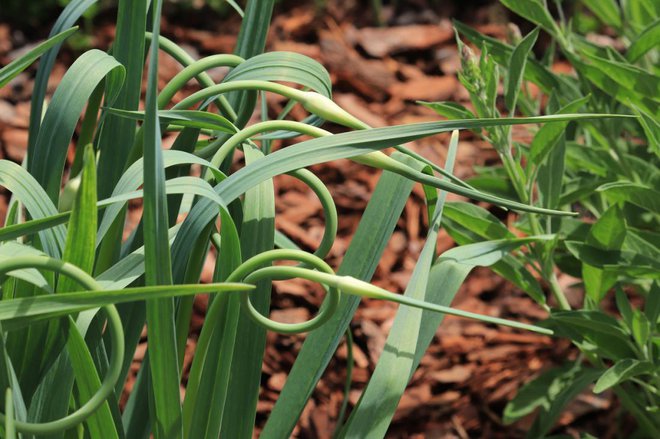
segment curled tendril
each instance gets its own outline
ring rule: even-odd
[[[73,428],[82,423],[98,409],[114,391],[114,387],[121,374],[124,356],[124,336],[122,324],[118,313],[114,305],[107,305],[102,308],[107,316],[112,348],[112,353],[108,370],[98,390],[90,399],[74,412],[62,418],[52,421],[41,423],[34,423],[15,421],[14,426],[18,432],[37,435],[50,435]],[[93,277],[74,265],[46,256],[20,256],[0,262],[0,276],[15,270],[30,268],[50,270],[66,276],[77,282],[84,288],[91,291],[103,290]],[[0,423],[5,422],[5,415],[0,412]]]
[[[248,283],[254,283],[266,279],[285,280],[300,276],[289,271],[293,267],[283,266],[275,266],[263,268],[266,264],[279,260],[291,260],[301,262],[322,272],[332,275],[334,272],[331,267],[320,258],[312,254],[299,250],[279,249],[264,252],[249,259],[242,264],[228,277],[227,281],[231,282],[239,280]],[[308,321],[297,323],[285,323],[277,322],[260,314],[253,306],[249,298],[249,294],[241,294],[241,309],[249,315],[256,323],[269,330],[280,333],[290,334],[308,332],[319,327],[331,318],[337,308],[340,298],[340,290],[335,287],[330,287],[317,315]],[[215,300],[212,306],[220,302]]]
[[[310,187],[319,199],[323,209],[325,221],[324,226],[324,232],[320,244],[313,254],[317,257],[323,259],[329,252],[334,243],[336,237],[338,226],[338,217],[336,207],[333,199],[328,189],[319,178],[310,171],[306,169],[300,169],[287,174],[298,179]]]

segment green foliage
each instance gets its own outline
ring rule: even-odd
[[[508,423],[539,409],[530,437],[546,436],[567,403],[596,380],[595,392],[612,388],[638,420],[642,433],[657,434],[658,326],[660,311],[658,212],[658,104],[657,51],[651,43],[658,30],[652,3],[610,2],[595,17],[624,34],[630,43],[624,55],[590,44],[561,20],[558,24],[539,0],[503,2],[539,27],[513,46],[484,36],[457,22],[457,32],[482,50],[479,56],[459,40],[463,69],[458,77],[470,94],[473,110],[453,103],[423,103],[450,120],[372,129],[333,102],[330,74],[315,60],[288,52],[263,53],[274,1],[252,0],[246,6],[235,54],[218,54],[196,61],[173,42],[159,35],[162,1],[119,0],[116,38],[111,55],[94,49],[85,52],[71,65],[44,111],[45,88],[61,43],[76,30],[72,27],[96,2],[92,0],[72,0],[63,11],[47,41],[0,71],[1,86],[41,56],[32,102],[28,159],[24,166],[0,160],[0,184],[12,193],[12,203],[0,236],[0,384],[6,391],[2,419],[5,437],[34,434],[62,437],[250,438],[253,433],[267,331],[309,333],[261,436],[268,438],[289,437],[312,392],[347,330],[362,296],[401,304],[376,370],[350,417],[335,430],[338,437],[383,437],[406,387],[445,314],[570,338],[588,359],[546,372],[522,389],[504,412]],[[331,194],[320,179],[304,168],[341,158],[384,171],[337,273],[323,261],[335,239],[338,217]],[[395,294],[368,283],[415,183],[423,184],[430,221],[428,236],[404,295]],[[470,270],[486,265],[528,293],[551,316],[539,326],[453,309],[450,304]],[[323,239],[314,253],[303,251],[275,228],[274,177],[289,173],[312,189],[322,203],[326,224]],[[286,324],[269,320],[271,281],[301,278],[322,284],[328,292],[318,315],[305,323]],[[483,169],[468,183],[451,174],[458,144],[458,130],[481,132],[500,154],[504,166]],[[195,294],[213,293],[188,378],[185,396],[180,398],[183,358]],[[259,95],[276,93],[310,113],[302,122],[278,117],[248,125]],[[555,73],[532,55],[537,38],[545,30],[580,75],[578,81]],[[400,145],[410,141],[452,130],[452,136],[444,168]],[[572,310],[555,276],[557,267],[577,266],[587,293],[582,308]],[[149,342],[135,385],[122,414],[117,400],[145,323]],[[448,191],[518,212],[516,228],[529,236],[517,237],[489,211],[466,202],[444,202]],[[158,56],[172,56],[184,69],[161,90],[157,90]],[[128,239],[123,239],[127,200],[143,199],[143,217]],[[212,284],[198,284],[211,245],[217,253]],[[534,138],[528,145],[512,141],[513,124],[531,124]],[[439,255],[434,244],[442,226],[460,245]],[[73,166],[65,170],[66,152],[84,110]],[[201,89],[172,107],[171,98],[193,78]],[[601,304],[614,287],[620,319],[602,312]],[[272,139],[312,136],[272,153]],[[204,71],[221,65],[232,70],[218,85]],[[645,296],[644,309],[633,308],[622,288]],[[319,127],[325,120],[351,129],[336,136]],[[244,153],[246,166],[234,171],[229,166],[237,149]],[[162,150],[163,132],[178,133],[172,149]],[[147,78],[144,111],[137,111],[145,74]],[[504,83],[505,118],[496,98]],[[204,167],[201,177],[189,176],[192,164]],[[574,205],[595,221],[576,219]],[[538,85],[541,94],[529,94],[526,80]],[[555,301],[547,300],[542,285],[547,283]],[[398,150],[389,157],[380,151],[390,146]],[[299,262],[297,266],[275,264],[283,260]]]
[[[524,388],[505,410],[505,420],[512,422],[541,408],[528,437],[541,437],[547,434],[563,406],[597,378],[595,392],[613,388],[625,407],[637,418],[641,434],[652,438],[660,434],[657,412],[660,402],[658,387],[660,354],[657,343],[660,327],[656,312],[649,313],[633,308],[621,288],[640,294],[654,311],[658,301],[659,246],[652,234],[660,227],[658,131],[658,47],[650,41],[657,32],[658,8],[648,2],[583,1],[576,10],[575,23],[591,22],[588,31],[597,31],[599,26],[614,28],[627,44],[622,53],[590,43],[561,13],[556,21],[541,0],[502,1],[511,10],[539,27],[513,46],[483,35],[460,23],[455,23],[459,34],[481,50],[479,62],[469,49],[463,49],[461,80],[468,92],[477,116],[500,117],[488,83],[499,75],[503,78],[507,116],[517,109],[525,115],[589,112],[611,112],[638,115],[638,119],[618,122],[576,121],[546,125],[534,131],[530,144],[517,143],[506,127],[486,129],[483,135],[499,152],[503,165],[502,173],[485,168],[471,183],[478,188],[485,184],[511,188],[521,201],[559,210],[578,205],[593,219],[586,225],[569,218],[542,218],[530,213],[519,217],[514,227],[531,234],[553,233],[556,239],[531,245],[526,254],[513,255],[524,266],[528,266],[546,282],[558,307],[544,324],[575,343],[584,354],[574,364],[542,374]],[[554,73],[545,66],[554,58],[536,61],[532,49],[539,28],[550,35],[559,53],[571,62],[577,78]],[[488,239],[484,226],[495,232],[504,228],[491,223],[470,221],[465,214],[444,221],[449,233],[462,244]],[[556,279],[556,269],[570,266],[572,275],[581,275],[586,297],[580,309],[572,309]],[[462,113],[452,103],[422,103],[448,118],[457,118]],[[622,319],[604,313],[603,304],[612,288],[617,290],[616,300]],[[538,290],[517,283],[540,304]],[[525,80],[535,84],[543,93],[529,94]],[[577,376],[578,369],[590,372]],[[587,370],[584,361],[591,363]]]

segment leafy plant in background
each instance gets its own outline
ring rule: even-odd
[[[607,118],[609,126],[638,131],[635,118],[624,115],[577,113],[576,104],[558,114],[519,118],[501,117],[493,112],[491,90],[484,101],[492,113],[473,118],[371,129],[332,102],[330,76],[320,64],[300,54],[278,52],[262,54],[273,5],[273,0],[248,1],[235,53],[214,55],[195,61],[173,42],[159,35],[161,1],[119,0],[116,39],[109,54],[94,49],[84,52],[67,71],[48,105],[44,107],[47,80],[62,42],[77,31],[73,25],[95,0],[73,0],[55,22],[50,39],[0,71],[1,87],[41,56],[34,87],[27,159],[23,166],[0,160],[0,183],[12,193],[5,226],[0,231],[0,272],[2,276],[0,381],[7,394],[2,405],[4,436],[171,438],[252,437],[267,330],[289,333],[310,332],[261,436],[267,438],[288,437],[346,330],[362,296],[402,303],[373,377],[346,421],[342,410],[336,437],[383,437],[409,379],[446,313],[548,334],[559,331],[584,334],[584,354],[599,360],[590,331],[580,331],[580,322],[608,319],[594,308],[584,313],[554,313],[548,328],[460,311],[448,306],[473,266],[492,266],[544,303],[542,291],[524,264],[542,261],[541,274],[547,274],[561,235],[554,222],[576,214],[557,208],[569,204],[539,185],[544,202],[522,197],[515,201],[495,194],[500,186],[463,182],[451,174],[460,129],[487,129],[509,167],[524,176],[519,154],[504,146],[511,125],[548,123],[537,131],[562,142],[567,122],[586,122],[579,129],[597,133],[598,121]],[[323,261],[336,235],[337,213],[326,186],[305,167],[343,157],[384,171],[337,273]],[[415,182],[425,185],[430,231],[404,295],[393,294],[368,283]],[[315,253],[303,251],[274,228],[273,178],[288,173],[309,186],[321,200],[326,221],[325,235]],[[284,324],[267,319],[272,281],[302,278],[323,284],[328,292],[317,316],[307,322]],[[180,393],[183,355],[191,318],[194,294],[212,293],[183,397]],[[520,217],[530,236],[516,238],[486,212],[468,204],[444,203],[448,191],[528,214]],[[265,92],[279,94],[310,112],[305,121],[286,120],[286,113],[247,126],[256,104]],[[444,169],[399,145],[405,142],[453,130]],[[468,218],[464,242],[481,233],[482,239],[436,255],[435,242],[443,220],[454,234],[456,218]],[[145,322],[149,347],[126,405],[121,412],[118,400]],[[579,241],[582,223],[567,222],[573,226],[569,249],[579,256],[602,243],[594,225],[587,240]],[[185,68],[161,90],[157,90],[159,56],[171,56]],[[127,200],[143,199],[143,218],[127,239],[123,239]],[[218,250],[212,284],[197,284],[211,245]],[[653,353],[650,324],[658,316],[629,310],[633,327],[646,315],[645,353]],[[194,78],[201,89],[173,106],[170,101],[177,91]],[[273,141],[302,134],[313,138],[272,152]],[[82,112],[75,159],[67,171],[67,151]],[[204,70],[220,66],[232,69],[220,84],[215,84]],[[324,120],[354,129],[336,136],[319,127]],[[166,131],[179,133],[171,149],[161,149],[161,134]],[[232,173],[229,168],[237,149],[244,154],[246,166]],[[609,252],[614,258],[639,257],[624,247]],[[588,262],[608,280],[610,267],[595,260]],[[144,111],[138,111],[144,71],[147,78]],[[202,177],[189,177],[192,164],[204,167]],[[299,263],[294,266],[272,265],[281,259]],[[523,65],[529,49],[513,58]],[[397,150],[390,157],[379,151],[390,146]],[[484,66],[495,72],[492,61],[483,57]],[[529,245],[532,253],[510,253]]]
[[[530,243],[526,252],[506,257],[491,268],[520,287],[552,314],[545,324],[580,347],[581,355],[575,362],[547,371],[523,388],[505,410],[504,420],[509,423],[540,410],[528,437],[541,437],[548,433],[566,404],[595,381],[594,393],[612,388],[624,406],[637,420],[641,437],[660,437],[660,290],[659,285],[660,227],[660,124],[660,84],[657,43],[660,33],[660,4],[652,1],[582,1],[572,21],[567,21],[561,13],[558,24],[540,0],[502,0],[502,4],[539,27],[510,45],[479,33],[460,22],[454,23],[459,35],[482,49],[480,58],[459,40],[462,51],[462,69],[458,77],[469,92],[474,112],[454,103],[422,103],[449,118],[500,118],[496,90],[502,78],[506,116],[571,113],[581,111],[638,115],[638,119],[594,120],[547,125],[532,133],[532,142],[512,142],[512,127],[487,127],[483,135],[499,153],[503,167],[482,169],[469,183],[477,189],[489,189],[511,199],[553,209],[571,207],[580,211],[585,219],[549,217],[527,214],[519,216],[514,227],[528,234],[550,233],[554,239]],[[487,211],[468,203],[449,203],[445,208],[443,225],[457,242],[464,245],[511,236],[505,225]],[[621,52],[592,42],[587,36],[574,30],[573,23],[592,23],[596,20],[614,30],[625,47]],[[559,270],[578,278],[585,293],[582,302],[568,300],[555,275]],[[536,61],[532,51],[541,29],[553,37],[544,58]],[[574,74],[553,73],[551,66],[561,55],[573,66]],[[545,280],[558,308],[550,310],[537,279]],[[618,318],[604,311],[609,291],[614,291]],[[627,293],[643,297],[644,307],[633,308]]]

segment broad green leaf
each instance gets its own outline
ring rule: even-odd
[[[597,310],[578,310],[574,311],[559,311],[553,312],[547,321],[547,325],[554,329],[558,334],[569,338],[583,350],[587,352],[593,352],[610,359],[617,360],[634,356],[629,337],[619,324],[617,320]]]
[[[520,90],[527,60],[538,37],[540,29],[536,28],[522,39],[513,51],[508,65],[509,73],[507,79],[505,95],[505,103],[510,115],[514,115],[517,100]]]
[[[503,4],[514,12],[532,22],[542,27],[547,32],[556,37],[560,37],[561,33],[558,28],[543,1],[539,0],[502,0]]]
[[[547,371],[521,388],[514,399],[507,404],[504,413],[504,423],[509,424],[531,413],[538,408],[539,412],[532,427],[528,431],[526,437],[531,438],[545,437],[552,427],[568,402],[580,393],[599,376],[600,370],[582,367],[574,364],[568,364],[557,368]]]
[[[447,202],[444,211],[444,217],[464,227],[488,240],[495,240],[499,239],[510,238],[514,236],[504,224],[488,211],[474,204],[465,202]]]
[[[596,383],[593,389],[594,393],[600,393],[627,380],[636,376],[650,372],[654,370],[654,367],[652,363],[629,358],[618,361],[603,373]]]
[[[647,72],[631,65],[613,61],[593,55],[588,57],[592,64],[583,62],[577,59],[572,59],[572,64],[579,74],[605,93],[627,106],[635,105],[652,115],[658,116],[658,103],[657,99],[660,80]]]
[[[563,186],[563,182],[565,171],[565,162],[566,144],[563,132],[556,141],[542,163],[539,165],[537,175],[537,185],[539,202],[541,206],[555,209],[559,207]]]
[[[656,42],[660,41],[660,19],[657,19],[643,30],[632,42],[626,52],[626,58],[631,62],[635,62],[651,50],[657,47],[658,43]]]
[[[5,85],[29,66],[47,51],[57,45],[62,43],[66,39],[78,30],[78,27],[76,26],[51,37],[47,40],[37,46],[24,55],[13,61],[0,69],[0,88],[4,87]]]
[[[638,310],[633,311],[632,326],[632,330],[633,336],[638,345],[643,349],[648,341],[648,338],[651,332],[651,328],[650,323],[647,318],[645,314]]]
[[[639,122],[645,132],[647,139],[649,150],[653,152],[658,156],[660,156],[660,124],[658,120],[643,110],[633,105],[633,109],[639,115]]]
[[[606,211],[591,228],[585,244],[605,250],[619,250],[624,242],[627,233],[625,219],[621,210],[617,205],[614,205]],[[618,276],[614,273],[610,273],[588,264],[584,263],[582,268],[582,272],[585,285],[586,294],[596,303],[600,303],[607,291],[613,286]]]
[[[660,261],[645,256],[635,252],[623,250],[605,250],[576,241],[566,241],[566,247],[575,257],[584,263],[633,277],[637,276],[654,279],[660,279]]]
[[[660,191],[640,183],[636,183],[623,181],[610,183],[600,186],[597,190],[602,193],[607,198],[614,202],[628,202],[637,206],[655,213],[660,213]]]

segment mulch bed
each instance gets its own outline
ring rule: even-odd
[[[466,8],[449,7],[441,14],[421,0],[399,10],[384,9],[384,17],[391,27],[373,27],[373,18],[358,1],[329,1],[323,14],[308,1],[279,3],[268,39],[268,49],[300,52],[323,63],[332,76],[336,102],[374,127],[439,119],[432,111],[415,104],[416,100],[446,100],[467,103],[468,95],[454,76],[460,65],[449,17],[458,16],[497,38],[505,36],[507,16],[489,2],[462,2]],[[577,351],[566,341],[447,316],[400,403],[388,436],[395,438],[521,438],[533,419],[527,418],[507,427],[500,417],[506,403],[525,382],[551,366],[576,357]],[[337,268],[378,179],[380,173],[344,160],[313,167],[313,171],[330,187],[340,214],[339,234],[327,262]],[[374,276],[374,283],[392,291],[403,292],[424,241],[427,222],[422,190],[417,185]],[[546,316],[525,294],[485,269],[475,269],[459,292],[453,307],[523,321],[538,321]],[[395,304],[364,300],[352,322],[355,364],[350,403],[356,403],[378,360],[396,312]],[[277,227],[304,248],[314,250],[323,232],[322,209],[311,191],[292,177],[276,177]],[[342,399],[346,365],[346,347],[342,343],[295,429],[296,438],[330,438]],[[0,157],[20,162],[25,154],[33,70],[29,70],[0,92]],[[239,24],[235,18],[211,21],[202,14],[192,15],[189,22],[165,20],[163,32],[196,56],[232,52]],[[268,334],[257,420],[258,428],[265,423],[305,337]],[[618,404],[610,394],[597,396],[587,392],[574,401],[560,419],[556,432],[573,435],[584,430],[602,437],[615,437],[611,421]],[[282,321],[298,321],[311,317],[323,298],[318,286],[300,281],[275,284],[272,317]],[[469,133],[462,134],[455,174],[462,178],[470,177],[473,167],[497,163],[497,155],[489,146]],[[30,46],[9,24],[0,24],[0,62],[2,66]],[[442,135],[412,143],[409,147],[439,164],[444,162],[448,137]],[[206,308],[204,297],[196,301],[185,365],[187,373]],[[107,49],[115,29],[102,18],[90,37],[95,46]],[[48,90],[52,93],[74,56],[69,50],[60,57]],[[161,86],[179,70],[174,61],[162,56]],[[441,232],[437,247],[441,252],[455,245],[446,233]],[[285,102],[269,96],[269,110],[275,115]],[[211,255],[201,280],[209,282],[214,264]],[[141,344],[132,369],[136,373],[146,346]],[[129,224],[140,218],[139,202],[131,211]],[[0,217],[5,217],[6,195],[0,201]],[[175,97],[175,102],[194,90],[192,86]],[[225,72],[217,70],[211,74],[218,80]],[[494,208],[493,213],[503,218],[504,213]],[[561,280],[567,285],[573,281],[565,276]]]

